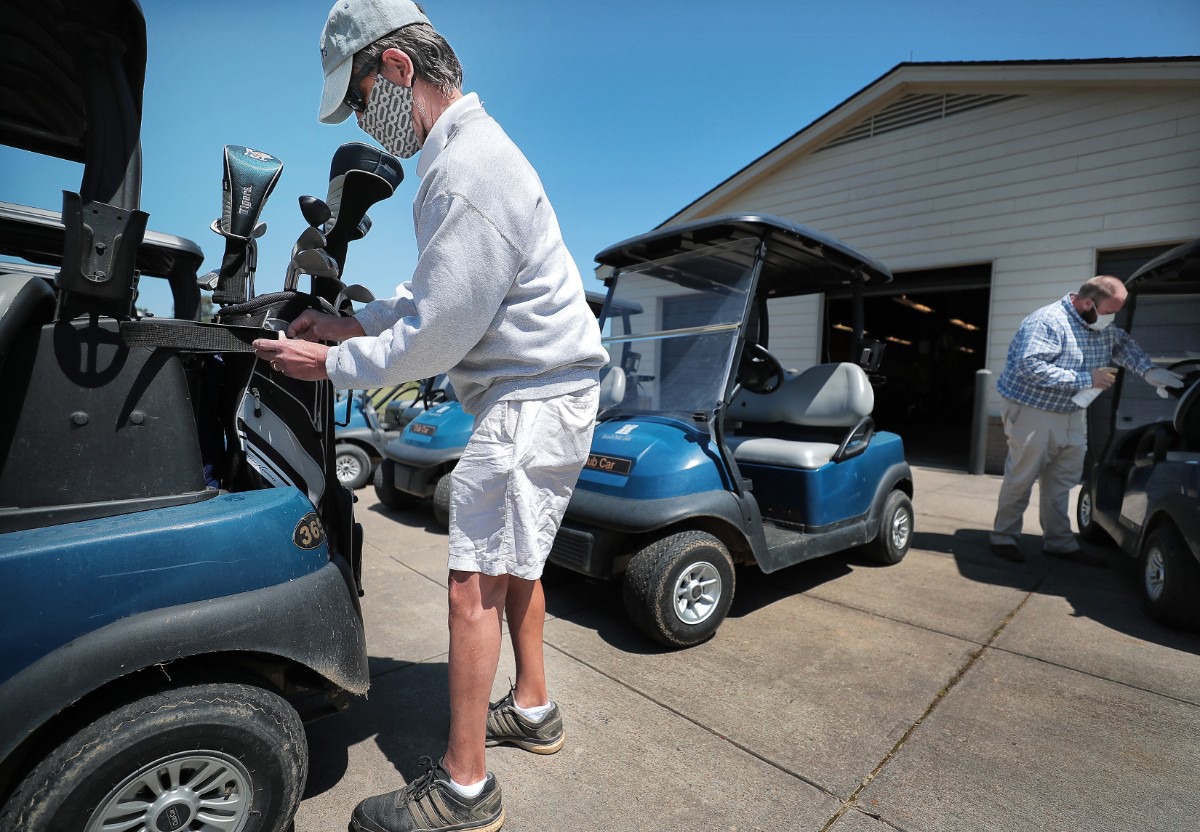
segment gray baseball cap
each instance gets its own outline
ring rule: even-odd
[[[329,13],[320,41],[324,84],[318,119],[324,123],[340,123],[352,115],[352,110],[343,103],[352,75],[353,56],[359,51],[395,30],[416,23],[430,23],[412,0],[338,0]]]

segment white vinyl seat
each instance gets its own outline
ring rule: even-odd
[[[843,362],[817,365],[784,382],[774,393],[762,395],[742,390],[734,398],[727,411],[727,421],[741,423],[736,431],[726,436],[726,444],[739,462],[805,469],[816,469],[865,449],[874,430],[871,418],[875,396],[866,373],[857,365]]]

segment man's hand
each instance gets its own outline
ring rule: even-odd
[[[1114,384],[1116,376],[1116,369],[1108,367],[1104,367],[1091,370],[1092,387],[1104,390],[1108,389]]]
[[[355,318],[331,315],[310,309],[305,311],[290,324],[287,330],[287,337],[309,341],[329,341],[340,342],[349,338],[362,336],[366,334],[362,326]]]
[[[255,340],[252,345],[258,358],[269,363],[272,369],[292,378],[309,381],[319,381],[328,379],[325,363],[329,347],[319,343],[297,339],[289,339],[280,331],[278,340],[262,339]]]
[[[1157,388],[1156,393],[1163,398],[1168,398],[1167,388],[1179,388],[1183,386],[1183,377],[1169,370],[1155,367],[1146,372],[1143,377],[1145,381]]]

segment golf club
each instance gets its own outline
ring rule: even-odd
[[[341,268],[344,264],[348,243],[355,238],[359,226],[371,205],[391,196],[403,179],[403,170],[398,159],[378,148],[360,143],[345,143],[335,152],[330,169],[329,190],[326,201],[332,216],[326,225],[327,250]]]
[[[260,214],[282,171],[283,162],[266,153],[239,145],[225,145],[224,153],[223,200],[221,217],[213,223],[213,230],[225,238],[225,250],[213,295],[213,302],[221,305],[241,303],[253,296],[253,274],[256,263],[256,231],[260,234],[266,229],[258,230]]]
[[[329,207],[324,201],[317,197],[309,195],[302,195],[298,200],[302,214],[310,226],[318,227],[322,226],[330,219],[331,213]]]
[[[327,252],[322,249],[305,249],[296,253],[289,264],[295,267],[296,274],[307,274],[315,277],[328,278],[337,278],[339,274],[337,264]]]
[[[376,299],[373,294],[367,287],[360,284],[355,284],[344,287],[339,293],[333,305],[335,309],[340,310],[344,304],[350,301],[356,301],[362,303],[368,303]]]

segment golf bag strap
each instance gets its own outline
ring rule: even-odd
[[[122,321],[120,325],[121,336],[128,346],[161,348],[198,353],[254,353],[252,342],[257,339],[276,339],[279,333],[266,328],[251,326],[235,326],[194,322],[181,320],[168,323],[146,320],[134,321]]]

